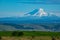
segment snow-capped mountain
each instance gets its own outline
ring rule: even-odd
[[[40,17],[45,16],[53,16],[54,14],[53,13],[49,13],[45,12],[45,10],[41,8],[40,9],[36,9],[31,12],[24,14],[24,16],[36,16]],[[55,14],[55,16],[56,16],[56,15]]]
[[[53,14],[45,12],[44,9],[40,8],[41,9],[36,9],[28,13],[24,14],[24,16],[22,17],[12,17],[0,18],[0,30],[8,30],[12,29],[10,30],[16,30],[14,29],[19,30],[33,30],[46,31],[60,31],[60,24],[59,26],[60,22],[60,17],[57,16]],[[4,27],[5,27],[5,28],[4,29]],[[7,28],[8,29],[6,29],[6,28]]]
[[[40,8],[41,9],[36,9],[31,12],[24,14],[24,16],[22,17],[12,17],[0,18],[0,23],[5,23],[3,22],[10,23],[18,23],[21,24],[19,23],[23,24],[22,23],[26,24],[24,23],[28,24],[35,23],[33,24],[42,23],[60,23],[60,17],[57,16],[53,14],[45,12],[44,9]]]

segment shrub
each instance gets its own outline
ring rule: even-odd
[[[12,36],[23,36],[24,34],[25,33],[21,32],[14,31],[12,34]]]
[[[2,40],[2,37],[0,35],[0,40]]]
[[[22,32],[18,32],[18,36],[23,36],[25,34]]]
[[[16,36],[17,34],[17,32],[15,30],[12,34],[12,36]]]
[[[55,37],[52,37],[52,40],[56,40]]]

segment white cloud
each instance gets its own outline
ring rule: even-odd
[[[50,12],[49,11],[50,15],[55,15],[59,17],[60,17],[60,12]]]

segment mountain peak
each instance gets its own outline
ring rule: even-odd
[[[48,16],[48,13],[45,12],[43,8],[40,8],[38,12],[38,16],[42,17],[43,16]]]
[[[50,18],[53,17],[59,17],[55,15],[55,14],[51,12],[47,12],[42,8],[38,8],[40,9],[35,9],[32,11],[28,13],[24,14],[24,16],[35,17],[47,17],[45,18],[50,17]]]
[[[41,9],[36,9],[31,12],[30,12],[24,15],[29,16],[37,16],[41,17],[44,16],[48,16],[48,13],[45,12],[43,8],[39,8]]]

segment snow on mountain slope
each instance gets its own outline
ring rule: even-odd
[[[36,16],[40,17],[47,16],[51,16],[55,15],[56,16],[55,14],[51,12],[50,13],[44,12],[46,11],[42,8],[38,9],[36,9],[28,13],[24,14],[24,16]]]
[[[36,13],[32,16],[37,16],[41,17],[44,16],[48,16],[48,15],[41,7],[38,12],[38,14]]]

